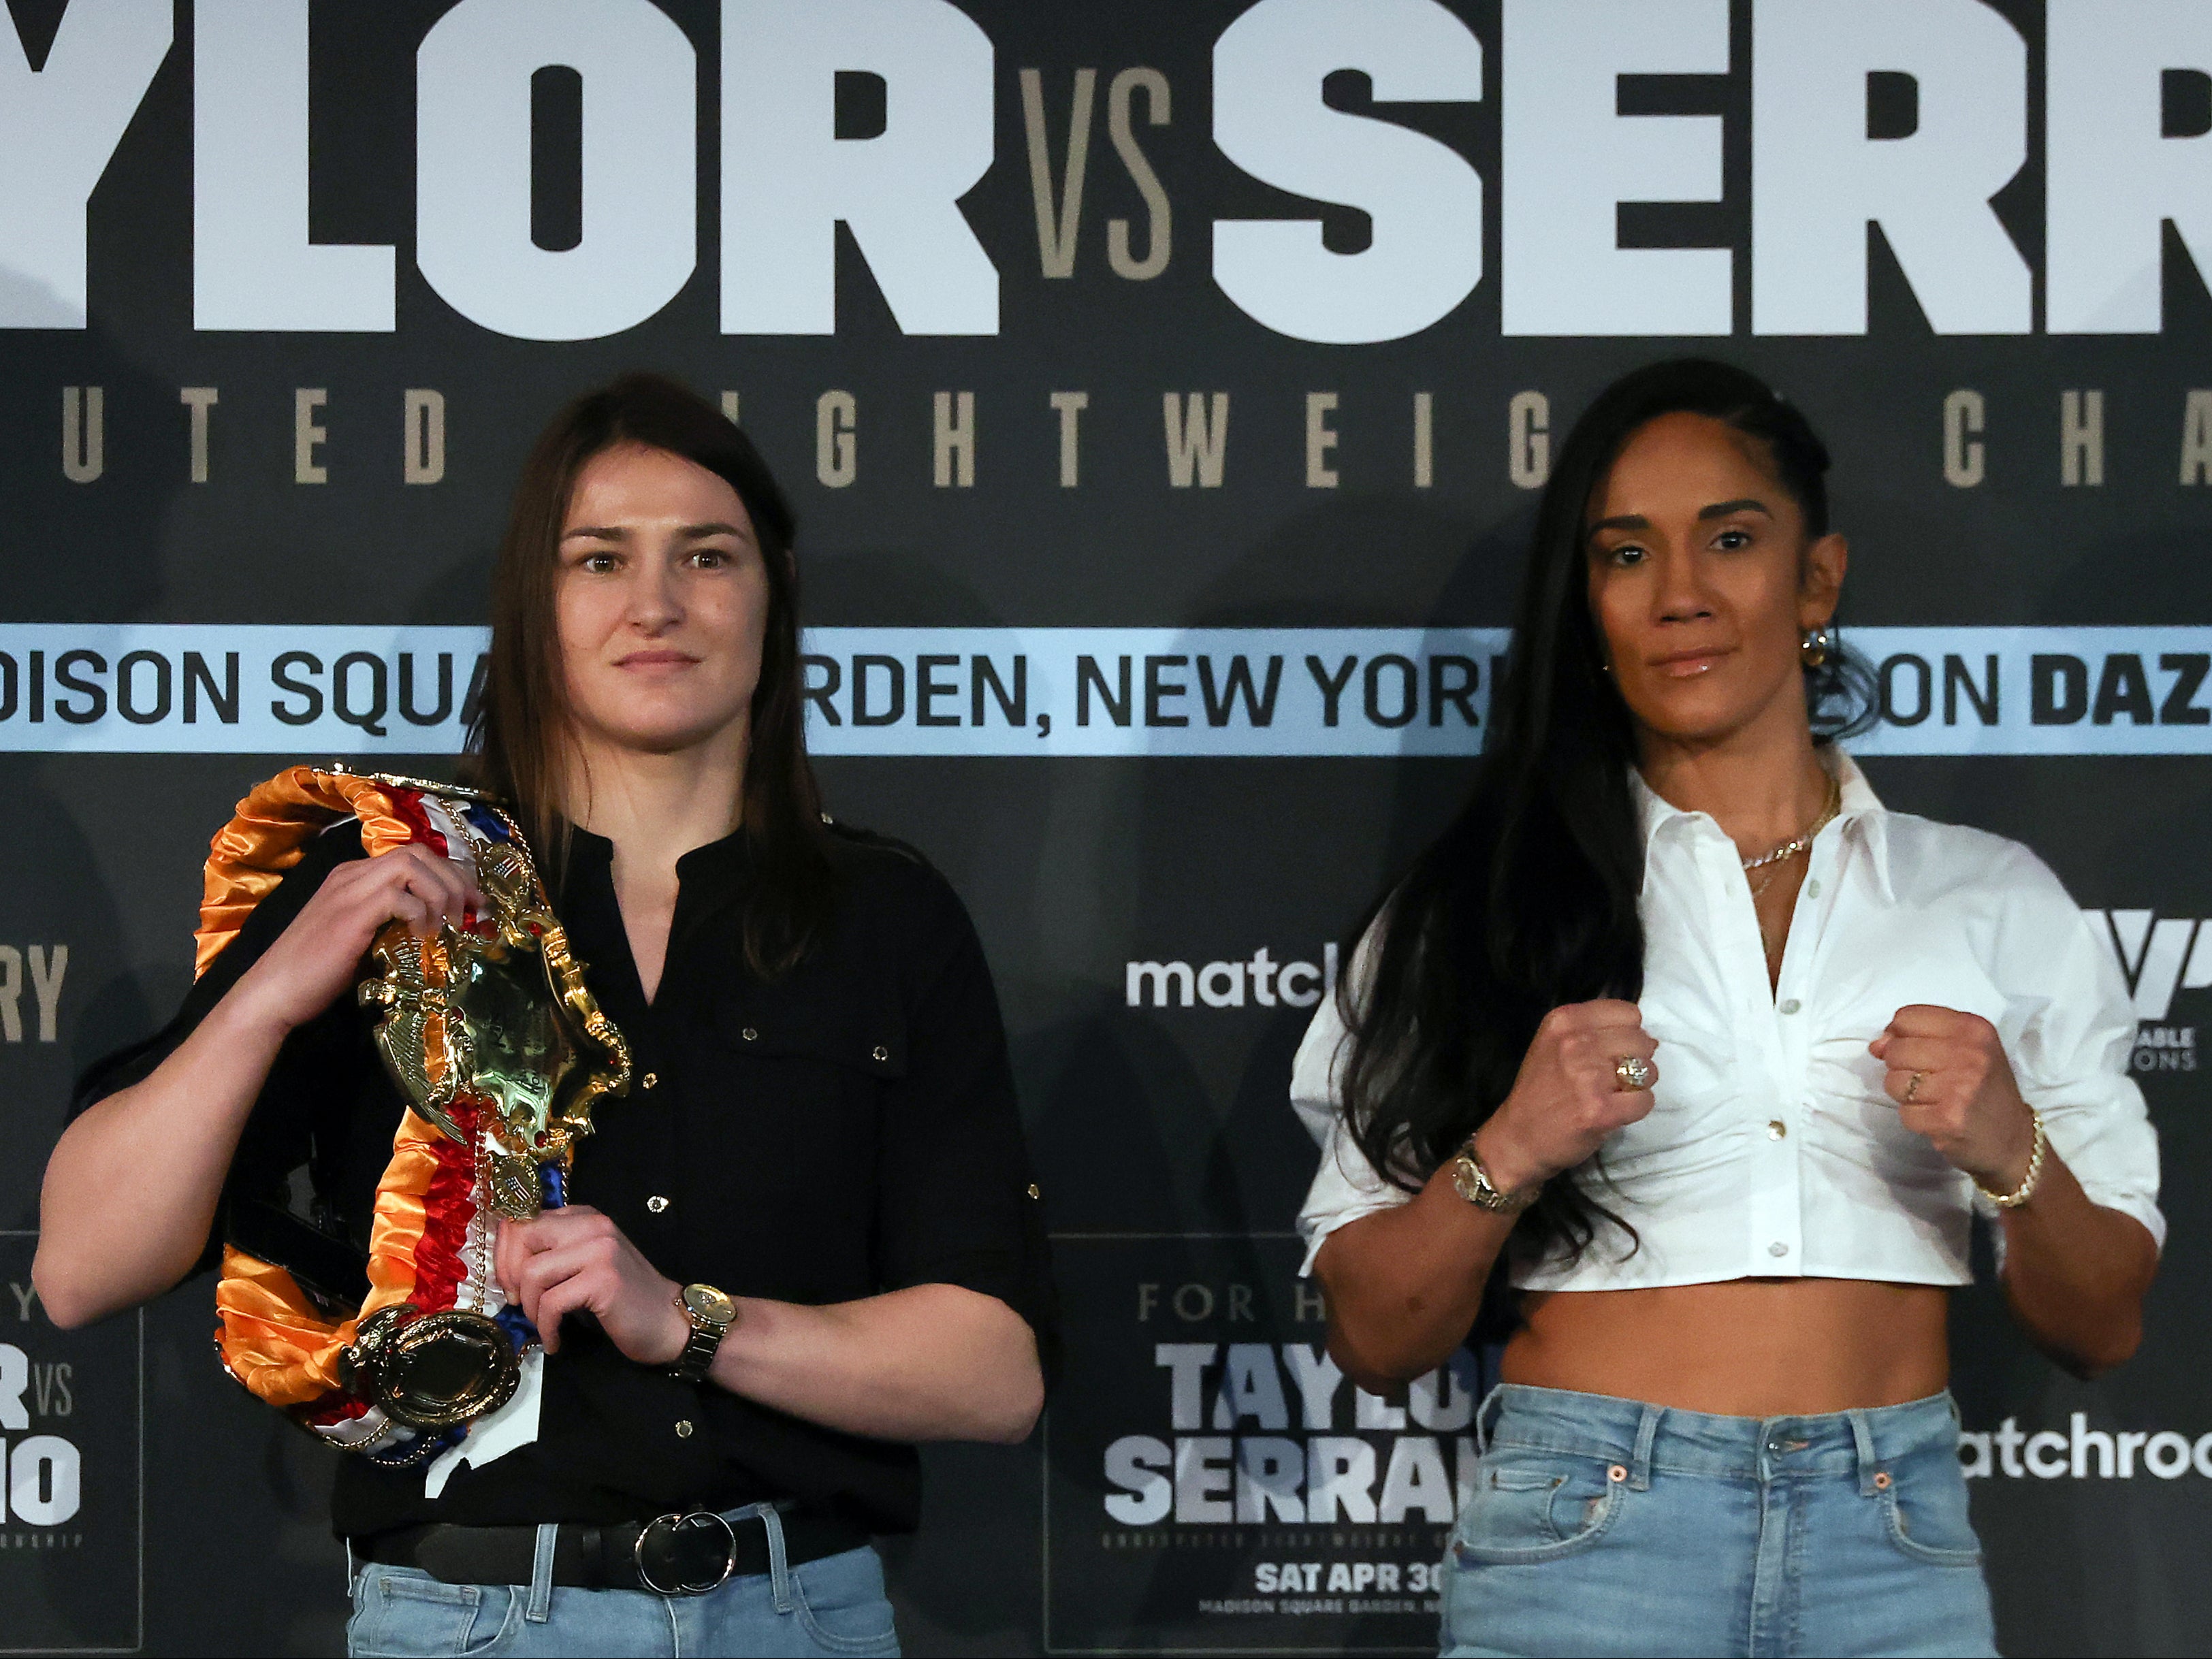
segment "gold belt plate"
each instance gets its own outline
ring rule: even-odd
[[[384,1011],[374,1036],[385,1066],[408,1104],[455,1141],[470,1145],[474,1139],[452,1110],[463,1099],[476,1105],[487,1204],[499,1215],[526,1219],[540,1209],[538,1168],[568,1158],[574,1140],[591,1133],[592,1108],[603,1098],[626,1094],[632,1068],[627,1043],[592,999],[520,836],[509,819],[510,841],[492,841],[456,813],[474,854],[478,884],[491,908],[473,930],[447,925],[427,939],[397,920],[379,932],[369,955],[374,973],[356,988],[360,1004]]]

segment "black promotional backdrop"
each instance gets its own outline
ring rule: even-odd
[[[960,207],[1000,277],[996,333],[903,333],[851,234],[840,231],[834,335],[724,334],[718,301],[726,167],[775,174],[772,143],[726,157],[720,137],[725,33],[778,8],[665,2],[697,55],[698,264],[673,301],[603,338],[515,339],[460,314],[414,259],[416,53],[442,0],[315,0],[309,15],[309,236],[396,248],[395,327],[356,332],[194,327],[195,20],[179,4],[173,40],[90,198],[85,326],[17,327],[0,343],[0,1650],[331,1651],[340,1643],[344,1565],[325,1520],[331,1456],[219,1374],[205,1281],[79,1334],[57,1332],[30,1299],[38,1186],[75,1071],[164,1018],[185,988],[206,838],[251,784],[295,759],[435,773],[448,763],[453,714],[419,744],[386,701],[386,657],[453,653],[461,691],[508,488],[535,428],[567,395],[634,365],[672,371],[711,396],[736,392],[743,422],[794,495],[818,684],[820,764],[834,811],[912,840],[945,869],[977,920],[998,979],[1067,1304],[1068,1375],[1028,1445],[932,1450],[925,1528],[888,1542],[908,1651],[1418,1650],[1433,1643],[1431,1565],[1466,1453],[1468,1376],[1435,1378],[1403,1407],[1332,1382],[1290,1231],[1315,1152],[1285,1100],[1289,1062],[1328,946],[1450,810],[1470,775],[1479,703],[1436,696],[1434,676],[1475,674],[1507,624],[1546,430],[1559,433],[1604,383],[1660,355],[1708,349],[1748,365],[1801,401],[1836,450],[1835,516],[1853,540],[1846,635],[1874,641],[1897,718],[1863,747],[1889,805],[2028,842],[2106,927],[2136,990],[2172,1230],[2141,1356],[2094,1386],[2044,1363],[2010,1328],[1987,1283],[1957,1297],[1953,1336],[1976,1505],[2008,1651],[2203,1651],[2211,1499],[2203,699],[2184,683],[2212,645],[2211,495],[2188,475],[2190,392],[2212,382],[2212,316],[2181,234],[2166,230],[2159,332],[1938,335],[1881,234],[1869,234],[1865,330],[1832,337],[1755,336],[1752,321],[1754,33],[1790,1],[1686,0],[1644,9],[1669,29],[1719,17],[1727,73],[1628,76],[1624,113],[1720,118],[1720,199],[1686,206],[1629,204],[1623,245],[1733,249],[1735,326],[1710,339],[1509,336],[1501,322],[1506,27],[1493,0],[1449,8],[1481,46],[1480,97],[1376,105],[1353,51],[1325,84],[1329,103],[1431,135],[1472,164],[1484,201],[1481,271],[1473,292],[1405,338],[1330,345],[1287,337],[1231,301],[1210,253],[1216,221],[1320,218],[1332,256],[1368,247],[1368,216],[1259,182],[1212,140],[1214,45],[1247,8],[1234,0],[964,1],[988,37],[993,160]],[[2114,122],[2149,122],[2182,147],[2212,114],[2211,5],[2111,1],[2106,25],[2176,40],[2172,70],[2115,93]],[[2045,257],[2044,9],[2022,0],[1986,9],[2026,43],[2027,84],[1989,95],[2027,137],[2025,163],[1996,206],[2028,267]],[[1095,71],[1070,276],[1042,245],[1023,73],[1035,70],[1056,212],[1080,71]],[[540,85],[532,222],[549,247],[576,238],[574,102]],[[1108,222],[1128,221],[1123,266],[1164,252],[1109,119],[1116,76],[1152,70],[1165,91],[1123,92],[1170,216],[1164,267],[1120,275]],[[1194,659],[1281,658],[1283,718],[1210,720]],[[1218,483],[1176,482],[1163,395],[1228,394]],[[1034,703],[1007,726],[970,682],[976,652],[1036,673]],[[861,145],[886,121],[882,82],[852,75],[839,87],[839,143]],[[31,65],[68,27],[59,0],[9,0]],[[1622,9],[1583,0],[1510,9],[1601,40]],[[1869,136],[1909,134],[1911,82],[1868,82]],[[1314,3],[1266,10],[1372,19],[1376,37],[1440,7]],[[1116,655],[1164,688],[1124,726]],[[255,678],[287,647],[311,656],[305,696]],[[1299,712],[1360,654],[1340,723]],[[136,27],[131,0],[75,0],[88,27]],[[191,388],[210,388],[204,482],[193,478]],[[243,653],[243,722],[221,712],[225,653]],[[815,72],[739,55],[762,94]],[[1053,394],[1080,391],[1075,482]],[[630,7],[552,5],[620,34]],[[923,729],[922,675],[963,724]],[[52,166],[29,144],[0,155],[0,176]],[[853,477],[837,477],[839,411],[849,394]],[[1079,733],[1065,682],[1094,662]],[[1319,109],[1310,77],[1279,93],[1287,107]],[[1977,716],[2002,659],[2002,718]],[[409,394],[434,391],[441,447]]]

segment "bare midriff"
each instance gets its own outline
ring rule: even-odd
[[[1948,1291],[1941,1286],[1831,1279],[1749,1279],[1620,1291],[1531,1292],[1523,1298],[1524,1324],[1506,1346],[1502,1376],[1512,1382],[1630,1399],[1687,1411],[1754,1418],[1807,1415],[1899,1404],[1938,1394],[1948,1386]]]

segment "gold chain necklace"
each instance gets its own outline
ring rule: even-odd
[[[1831,774],[1826,800],[1820,813],[1802,833],[1765,854],[1741,860],[1741,866],[1747,877],[1756,914],[1757,902],[1778,877],[1787,862],[1809,849],[1820,831],[1838,815],[1840,809],[1840,784]],[[1765,919],[1757,919],[1763,944],[1771,953],[1773,943]],[[1753,877],[1752,872],[1763,869],[1765,875]]]
[[[1831,774],[1823,811],[1803,832],[1764,854],[1741,860],[1741,867],[1746,872],[1786,860],[1809,848],[1820,830],[1836,817],[1840,809],[1840,786],[1837,779]]]

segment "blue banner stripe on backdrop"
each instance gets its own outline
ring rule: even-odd
[[[1020,629],[823,628],[806,635],[809,740],[816,753],[837,756],[1404,756],[1476,753],[1508,632],[1480,629]],[[0,751],[231,752],[296,755],[452,752],[460,747],[480,680],[485,630],[463,627],[0,624]],[[2212,628],[1914,628],[1854,629],[1850,642],[1875,669],[1883,718],[1850,746],[1869,755],[2212,754]]]

